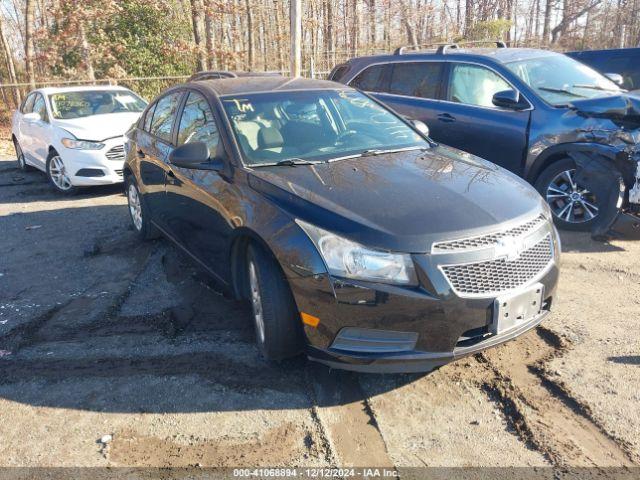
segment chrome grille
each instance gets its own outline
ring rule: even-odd
[[[123,161],[125,160],[124,145],[117,145],[112,148],[108,151],[106,152],[105,156],[110,160],[114,160]]]
[[[432,253],[447,253],[461,251],[472,250],[489,247],[496,245],[499,239],[509,236],[514,237],[518,237],[535,230],[539,227],[546,221],[543,215],[539,216],[527,222],[507,230],[479,236],[456,240],[447,241],[435,243],[432,248]]]
[[[531,282],[545,270],[553,259],[553,250],[551,234],[549,234],[540,241],[522,253],[518,259],[511,261],[503,258],[499,259],[466,264],[441,266],[442,271],[455,291],[462,296],[490,296],[523,286]]]

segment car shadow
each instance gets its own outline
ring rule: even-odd
[[[608,242],[602,242],[593,240],[589,232],[577,232],[561,230],[559,232],[562,245],[562,252],[591,253],[616,252],[625,251],[625,248],[614,243]]]
[[[14,237],[0,240],[0,359],[0,398],[39,407],[66,408],[105,412],[143,412],[162,413],[292,409],[303,409],[348,403],[366,398],[359,386],[360,374],[330,370],[301,356],[277,364],[263,360],[255,343],[249,303],[231,299],[179,249],[166,240],[140,243],[129,228],[126,205],[82,206],[0,216],[0,230],[16,232]],[[415,380],[418,376],[392,375],[377,390],[392,389]],[[42,226],[34,231],[25,227],[35,224]],[[1,204],[6,192],[0,191]]]

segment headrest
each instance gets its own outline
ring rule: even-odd
[[[258,148],[263,149],[282,147],[284,142],[283,138],[279,130],[273,126],[271,127],[262,127],[258,132],[257,138]]]

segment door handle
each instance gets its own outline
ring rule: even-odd
[[[141,149],[138,149],[136,153],[137,153],[138,158],[145,158],[146,155],[145,154]]]
[[[438,120],[443,122],[448,123],[455,122],[456,120],[456,118],[450,114],[448,113],[442,113],[437,116]]]

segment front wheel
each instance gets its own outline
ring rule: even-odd
[[[575,180],[576,170],[575,162],[571,159],[565,158],[550,165],[543,171],[536,182],[535,187],[548,203],[552,211],[555,223],[558,227],[566,230],[583,231],[590,231],[598,216],[600,208],[599,199],[583,185],[577,184]]]
[[[47,159],[46,166],[46,174],[51,184],[57,191],[66,195],[73,195],[78,192],[78,188],[72,185],[69,173],[61,156],[57,152],[52,151]]]
[[[280,267],[276,261],[261,248],[251,244],[248,250],[247,257],[247,272],[249,292],[252,307],[257,344],[262,355],[267,360],[278,361],[294,356],[301,352],[303,346],[301,326],[298,311],[289,286]]]

